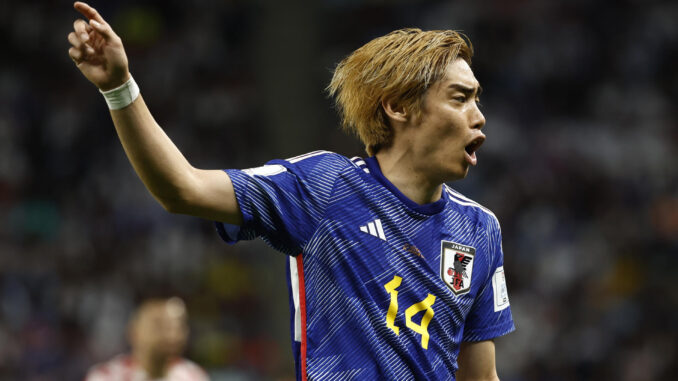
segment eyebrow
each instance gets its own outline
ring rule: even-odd
[[[451,84],[447,87],[450,89],[454,89],[463,93],[468,96],[472,94],[476,91],[476,88],[470,87],[468,87],[464,85],[456,83]],[[483,92],[482,86],[478,85],[477,90],[476,96],[481,96],[479,95]]]

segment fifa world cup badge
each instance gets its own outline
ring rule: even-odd
[[[441,267],[440,274],[442,279],[455,295],[462,295],[469,292],[472,279],[473,269],[473,265],[475,254],[475,248],[448,241],[441,241]]]

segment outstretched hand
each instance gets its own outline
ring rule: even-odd
[[[86,78],[100,89],[105,91],[120,86],[130,78],[127,59],[121,39],[95,9],[82,2],[74,2],[74,8],[87,18],[88,22],[78,18],[73,25],[74,31],[68,34],[68,41],[72,45],[68,52],[73,61]]]

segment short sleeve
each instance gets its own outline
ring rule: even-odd
[[[225,170],[234,186],[237,201],[243,217],[242,226],[236,226],[217,222],[216,227],[219,234],[227,242],[232,243],[242,240],[248,240],[260,237],[277,250],[289,255],[299,254],[314,232],[323,216],[331,195],[333,185],[338,175],[351,162],[340,155],[325,151],[317,151],[284,160],[273,160],[260,167],[242,170]]]
[[[465,322],[463,341],[482,341],[505,335],[515,330],[514,322],[512,317],[504,274],[503,261],[502,239],[499,224],[495,217],[491,216],[488,231],[488,243],[490,262],[489,275],[477,294],[476,298]]]

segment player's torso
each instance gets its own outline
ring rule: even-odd
[[[463,333],[464,321],[480,288],[488,278],[487,239],[483,226],[478,220],[447,200],[442,211],[428,215],[408,208],[390,191],[360,171],[345,171],[335,185],[331,202],[320,225],[302,253],[306,319],[306,368],[309,379],[415,379],[452,379],[456,366],[456,358]]]

